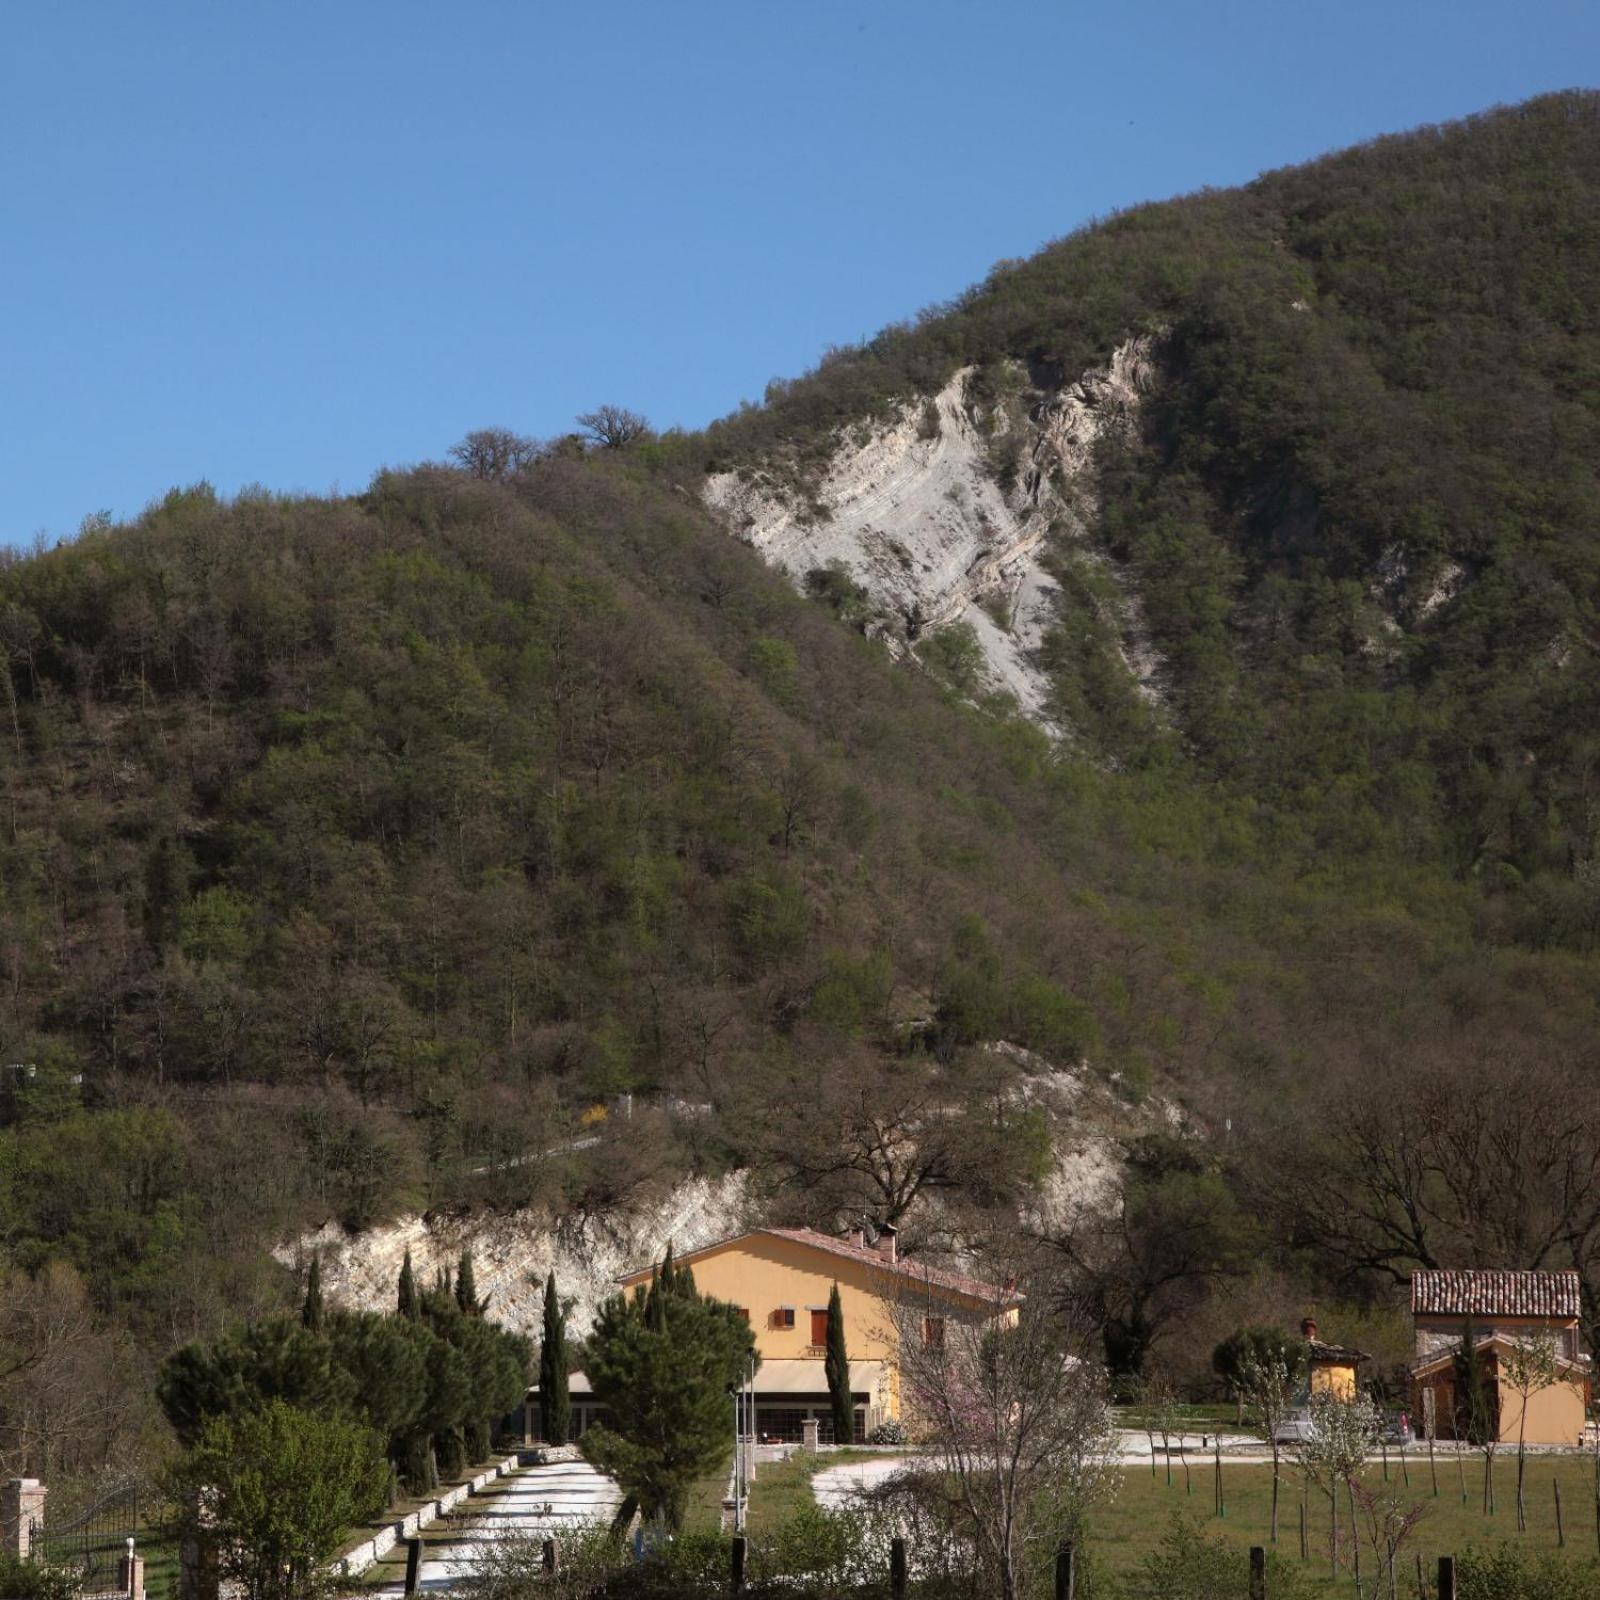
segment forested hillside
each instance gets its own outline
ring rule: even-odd
[[[968,393],[988,407],[1009,391],[1041,399],[1139,333],[1157,339],[1161,368],[1139,441],[1104,441],[1095,550],[1109,556],[1141,601],[1177,712],[1177,740],[1105,665],[1093,586],[1063,550],[1064,619],[1047,653],[1067,720],[1108,759],[1131,764],[1185,762],[1272,813],[1315,871],[1327,854],[1442,863],[1486,889],[1488,915],[1526,942],[1591,946],[1598,925],[1595,614],[1600,558],[1600,97],[1573,93],[1386,140],[1232,190],[1136,209],[995,272],[956,302],[827,359],[817,372],[708,431],[708,466],[782,459],[804,478],[837,445],[838,431],[975,365]]]
[[[0,1393],[0,1455],[45,1472],[140,1448],[149,1365],[182,1340],[290,1303],[297,1289],[266,1248],[330,1217],[359,1230],[407,1208],[524,1207],[570,1217],[646,1203],[687,1173],[750,1167],[775,1218],[899,1222],[907,1250],[1038,1248],[1065,1269],[1116,1370],[1205,1367],[1207,1331],[1314,1300],[1369,1331],[1413,1265],[1579,1265],[1600,1292],[1600,1146],[1592,1095],[1600,876],[1594,867],[1600,122],[1593,97],[1572,96],[1360,150],[1236,191],[1139,209],[997,273],[953,307],[847,353],[702,436],[651,436],[380,473],[365,494],[331,501],[192,489],[0,568],[0,1111],[0,1247],[10,1279],[0,1341],[21,1351],[54,1339],[94,1376],[95,1403],[43,1428],[26,1385]],[[1069,607],[1048,655],[1081,737],[1065,745],[944,673],[897,665],[828,592],[804,599],[703,509],[702,470],[780,456],[802,478],[853,425],[975,366],[994,384],[1060,382],[1138,331],[1160,335],[1161,375],[1140,437],[1105,447],[1096,538],[1140,592],[1169,674],[1165,718],[1117,684]],[[1070,1068],[1127,1111],[1121,1217],[1065,1215],[1038,1202],[1077,1113],[1046,1085]],[[1137,1137],[1152,1096],[1190,1114]],[[632,1119],[599,1114],[631,1092]]]

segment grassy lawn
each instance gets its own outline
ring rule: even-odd
[[[864,1458],[869,1452],[842,1449],[821,1451],[811,1456],[799,1451],[780,1462],[759,1462],[747,1509],[749,1534],[757,1537],[781,1525],[811,1500],[810,1481],[813,1474],[828,1467]],[[685,1527],[690,1531],[717,1531],[720,1525],[721,1501],[727,1484],[730,1461],[719,1474],[700,1480],[693,1492]]]
[[[1424,1518],[1399,1558],[1408,1571],[1414,1571],[1414,1552],[1420,1551],[1429,1570],[1438,1556],[1504,1539],[1521,1540],[1534,1549],[1554,1549],[1557,1543],[1553,1480],[1560,1480],[1568,1555],[1587,1560],[1597,1553],[1594,1482],[1585,1458],[1529,1456],[1527,1471],[1528,1532],[1515,1531],[1515,1452],[1499,1456],[1495,1470],[1497,1515],[1482,1515],[1482,1457],[1466,1456],[1467,1501],[1463,1503],[1455,1458],[1439,1459],[1439,1496],[1434,1498],[1426,1456],[1407,1452],[1408,1490],[1398,1456],[1391,1456],[1388,1486],[1425,1507]],[[1135,1568],[1158,1546],[1174,1512],[1189,1512],[1209,1535],[1220,1535],[1242,1546],[1270,1544],[1270,1466],[1222,1463],[1226,1517],[1214,1515],[1214,1476],[1211,1462],[1195,1462],[1191,1469],[1192,1493],[1186,1494],[1182,1471],[1174,1468],[1174,1486],[1168,1489],[1163,1469],[1154,1480],[1146,1467],[1125,1469],[1115,1501],[1094,1513],[1089,1537],[1097,1559],[1116,1572]],[[1313,1487],[1306,1502],[1310,1556],[1307,1573],[1327,1581],[1329,1510],[1327,1498]],[[1279,1553],[1298,1560],[1301,1478],[1288,1464],[1282,1474]],[[1370,1487],[1383,1487],[1381,1469],[1374,1464],[1362,1480]],[[1348,1502],[1341,1496],[1340,1527],[1348,1534]],[[1370,1577],[1371,1546],[1363,1546],[1362,1561]]]
[[[1175,1413],[1185,1431],[1191,1434],[1259,1434],[1260,1430],[1248,1423],[1240,1423],[1237,1419],[1237,1409],[1232,1403],[1218,1402],[1202,1404],[1186,1404],[1176,1408]],[[1116,1426],[1136,1431],[1145,1431],[1147,1421],[1154,1421],[1153,1414],[1136,1405],[1114,1407],[1114,1421]]]

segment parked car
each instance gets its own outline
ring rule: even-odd
[[[1303,1408],[1288,1413],[1282,1418],[1274,1432],[1274,1443],[1291,1445],[1303,1442],[1311,1437],[1312,1425],[1312,1417],[1309,1408]]]
[[[1414,1442],[1415,1436],[1407,1413],[1400,1412],[1385,1416],[1382,1437],[1386,1443],[1408,1445]]]

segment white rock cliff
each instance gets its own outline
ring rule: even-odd
[[[1108,364],[1051,393],[1031,392],[1025,420],[1014,421],[1005,406],[983,413],[968,397],[973,368],[960,369],[930,403],[909,402],[885,425],[843,430],[827,470],[808,496],[802,496],[777,472],[751,468],[711,476],[705,497],[734,533],[803,584],[808,573],[838,562],[866,591],[877,617],[875,628],[898,654],[932,631],[960,622],[971,627],[983,651],[990,687],[1009,691],[1026,714],[1048,724],[1048,683],[1034,658],[1045,633],[1057,618],[1061,592],[1042,562],[1047,538],[1081,543],[1093,504],[1092,469],[1096,443],[1111,431],[1130,428],[1153,375],[1153,339],[1140,335],[1119,345]],[[1120,628],[1124,665],[1151,694],[1158,666],[1145,641],[1135,598],[1124,590]],[[1015,483],[1003,492],[990,466],[989,439],[1015,427],[1021,434]]]

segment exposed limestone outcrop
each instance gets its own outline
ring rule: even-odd
[[[598,1218],[566,1219],[554,1225],[543,1215],[479,1213],[463,1217],[406,1217],[351,1237],[334,1222],[273,1252],[283,1264],[297,1268],[314,1252],[320,1255],[323,1289],[329,1304],[347,1310],[389,1311],[394,1308],[398,1277],[407,1248],[420,1284],[430,1284],[439,1268],[454,1270],[463,1249],[472,1249],[477,1294],[488,1297],[490,1315],[513,1330],[538,1336],[546,1276],[553,1267],[562,1296],[573,1298],[570,1327],[579,1337],[588,1331],[600,1301],[615,1290],[618,1276],[661,1257],[670,1241],[681,1254],[741,1230],[752,1223],[747,1174],[736,1172],[717,1179],[689,1178],[656,1208]]]
[[[897,652],[950,623],[967,623],[982,648],[991,687],[1008,690],[1028,715],[1049,722],[1048,684],[1035,659],[1039,644],[1057,618],[1061,592],[1042,561],[1047,539],[1080,540],[1093,505],[1092,468],[1096,444],[1109,432],[1130,427],[1153,376],[1153,340],[1141,335],[1118,346],[1109,363],[1050,393],[1021,387],[1003,402],[973,396],[974,368],[963,368],[931,401],[908,403],[885,425],[844,430],[822,479],[803,490],[784,478],[780,464],[711,476],[705,496],[734,532],[803,585],[808,573],[838,563],[865,589],[875,613],[874,627]],[[1151,694],[1158,665],[1144,638],[1135,598],[1124,590],[1118,626],[1127,668]],[[993,441],[1017,436],[1004,489],[994,467]]]

